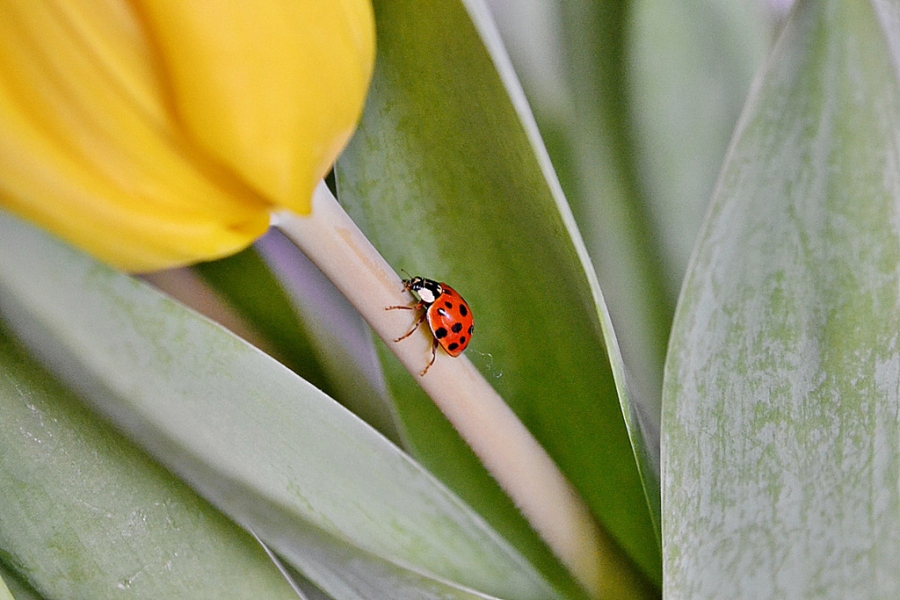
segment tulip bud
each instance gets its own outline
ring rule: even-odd
[[[368,0],[260,0],[250,3],[161,0],[63,0],[39,2],[9,0],[0,5],[0,206],[34,221],[113,266],[132,271],[147,271],[225,256],[247,246],[267,229],[271,211],[286,210],[308,214],[313,190],[347,142],[359,118],[374,62],[374,23]]]

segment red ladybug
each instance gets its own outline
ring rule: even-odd
[[[404,290],[412,292],[419,300],[412,306],[390,306],[385,310],[398,309],[419,310],[426,307],[408,332],[393,341],[398,342],[410,336],[426,319],[433,336],[432,354],[430,362],[421,373],[423,377],[436,359],[436,349],[439,345],[452,357],[459,356],[466,348],[471,338],[474,328],[473,318],[470,307],[458,293],[446,284],[416,276],[403,280]]]

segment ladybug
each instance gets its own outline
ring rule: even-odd
[[[413,334],[426,319],[433,336],[432,355],[429,363],[421,373],[423,377],[436,359],[436,350],[439,345],[452,357],[458,356],[466,349],[474,330],[474,323],[470,307],[462,297],[447,284],[416,276],[403,280],[404,290],[412,292],[418,299],[413,306],[390,306],[385,310],[402,309],[418,311],[424,309],[408,332],[394,341],[399,342]]]

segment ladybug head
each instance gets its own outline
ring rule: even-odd
[[[413,292],[424,304],[431,304],[443,293],[443,289],[440,283],[436,281],[416,276],[403,281],[406,289]]]

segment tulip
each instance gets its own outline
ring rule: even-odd
[[[368,0],[311,1],[269,0],[250,3],[160,0],[56,1],[6,0],[0,7],[0,206],[42,226],[107,263],[127,271],[144,272],[225,256],[248,246],[269,227],[270,213],[287,210],[300,215],[310,213],[312,193],[349,139],[360,116],[374,61],[374,25]]]

